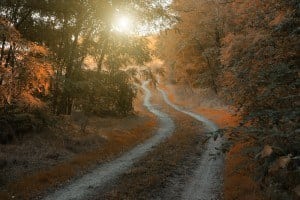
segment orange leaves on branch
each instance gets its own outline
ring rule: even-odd
[[[29,46],[29,53],[34,56],[37,57],[42,57],[47,56],[49,55],[49,51],[46,47],[33,43],[31,43],[27,46]]]
[[[8,42],[9,41],[20,42],[21,38],[21,34],[14,28],[15,27],[10,24],[12,23],[10,23],[6,20],[0,17],[0,37],[2,34],[6,37],[7,37]]]
[[[46,61],[44,55],[42,58],[41,55],[46,52],[41,52],[39,51],[38,57],[28,56],[24,56],[26,57],[22,60],[24,64],[24,66],[26,70],[26,80],[27,84],[26,88],[30,93],[34,92],[38,91],[38,92],[43,94],[46,95],[49,93],[50,87],[51,78],[53,75],[53,67],[50,62]]]
[[[232,60],[232,54],[233,42],[235,39],[235,35],[233,33],[229,33],[223,38],[222,43],[224,47],[225,45],[225,48],[222,48],[221,51],[221,64],[226,65],[224,66],[228,66],[230,63],[231,58]]]
[[[21,92],[20,98],[23,100],[18,102],[18,103],[20,107],[27,107],[29,106],[31,108],[42,108],[46,106],[45,102],[44,102],[30,94],[25,92],[23,92],[22,94]]]
[[[0,35],[4,34],[6,41],[6,45],[13,46],[11,55],[8,51],[6,46],[3,53],[4,57],[0,66],[1,79],[0,90],[0,107],[1,107],[8,103],[8,104],[15,103],[20,106],[29,107],[33,105],[37,107],[41,107],[45,104],[36,95],[43,96],[48,95],[50,91],[50,84],[53,73],[53,68],[52,64],[48,58],[50,51],[45,47],[21,38],[21,34],[7,21],[0,18]],[[7,60],[9,56],[11,61],[7,64]]]
[[[220,58],[221,60],[221,64],[225,65],[226,66],[230,66],[233,59],[237,57],[241,57],[240,55],[245,52],[249,51],[252,47],[256,46],[262,41],[267,38],[268,34],[268,33],[264,31],[260,31],[253,29],[248,29],[246,34],[238,34],[228,33],[222,40],[222,45]]]

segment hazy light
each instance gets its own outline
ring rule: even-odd
[[[114,29],[119,32],[128,33],[130,33],[132,31],[132,27],[133,23],[131,18],[129,16],[121,15],[122,16],[118,16],[114,26]]]
[[[162,30],[170,28],[174,23],[172,23],[169,19],[161,18],[163,17],[158,17],[158,18],[148,22],[146,21],[141,21],[129,12],[123,11],[120,9],[116,9],[116,12],[114,16],[114,20],[112,22],[112,31],[116,31],[120,33],[134,35],[145,36],[159,33]],[[154,8],[158,6],[160,6],[166,9],[171,5],[172,1],[173,0],[156,0],[150,5]],[[173,13],[169,13],[170,15]]]

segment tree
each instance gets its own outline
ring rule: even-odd
[[[211,88],[217,94],[217,85],[216,80],[220,66],[219,56],[219,52],[221,44],[221,39],[224,33],[224,19],[222,15],[222,10],[219,1],[183,1],[178,0],[173,2],[173,8],[181,18],[178,24],[166,35],[162,34],[160,35],[158,48],[159,52],[159,57],[165,60],[170,67],[174,70],[175,75],[178,80],[185,80],[190,79],[189,85],[192,87],[198,86]]]
[[[236,107],[238,112],[243,118],[241,125],[228,134],[234,134],[230,139],[234,141],[251,143],[250,148],[244,149],[249,157],[249,165],[257,164],[255,173],[259,178],[259,182],[264,190],[268,190],[267,199],[292,199],[292,192],[299,180],[300,174],[296,172],[299,165],[300,143],[298,124],[299,107],[298,102],[299,95],[298,88],[298,61],[297,54],[299,43],[299,3],[293,0],[289,1],[275,1],[249,0],[241,1],[232,1],[174,1],[174,8],[181,17],[181,22],[174,27],[173,31],[166,36],[160,36],[159,55],[174,72],[175,78],[203,88],[208,87],[218,92],[218,96],[230,104]],[[254,156],[262,155],[266,146],[273,151],[269,156]],[[174,32],[179,29],[180,35]]]

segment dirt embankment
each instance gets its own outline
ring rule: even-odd
[[[93,168],[93,166],[113,159],[120,154],[130,149],[151,136],[157,125],[156,117],[145,109],[142,105],[142,95],[141,98],[137,99],[135,103],[136,114],[125,118],[117,118],[111,117],[105,118],[93,117],[89,118],[87,129],[85,133],[80,132],[80,126],[74,122],[68,117],[62,117],[59,124],[57,126],[40,133],[35,133],[29,134],[21,140],[9,145],[0,145],[0,176],[0,199],[26,199],[37,196],[45,191],[62,184],[81,174],[88,169]]]

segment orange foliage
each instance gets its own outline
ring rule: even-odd
[[[5,66],[6,62],[5,60],[9,51],[5,49],[4,58],[0,67],[2,83],[0,86],[0,108],[6,104],[16,103],[20,105],[29,106],[29,107],[34,106],[38,107],[45,105],[36,95],[37,93],[42,96],[50,94],[50,89],[51,79],[53,75],[53,67],[51,62],[47,58],[50,54],[49,50],[45,47],[22,39],[20,33],[12,26],[6,20],[0,19],[1,32],[6,36],[6,40],[10,45],[14,44],[16,49],[13,51],[15,58],[14,66]]]
[[[233,127],[237,126],[241,119],[238,116],[234,115],[227,110],[223,109],[216,109],[212,108],[198,107],[197,109],[196,107],[196,112],[199,113],[209,119],[216,123],[220,128]]]
[[[232,59],[236,57],[237,55],[241,54],[241,51],[244,52],[248,51],[251,46],[255,45],[259,42],[263,40],[268,36],[267,32],[263,31],[259,31],[254,29],[249,29],[247,34],[237,34],[229,33],[222,39],[222,43],[223,47],[221,49],[221,54],[220,56],[221,62],[224,66],[228,66],[232,65]]]
[[[251,147],[251,142],[247,142],[243,143],[241,142],[235,144],[230,150],[227,154],[226,159],[226,166],[224,174],[224,200],[240,199],[247,200],[262,200],[264,199],[261,193],[259,186],[251,177],[254,172],[254,166],[242,167],[246,163],[250,161],[248,159],[245,155],[241,153],[244,148],[250,145]]]
[[[19,106],[24,107],[28,106],[29,105],[30,107],[37,108],[43,108],[45,106],[45,102],[41,101],[40,99],[36,98],[29,93],[25,92],[22,92],[20,96],[20,100],[21,99],[23,100],[19,102]]]
[[[269,25],[271,26],[275,26],[280,24],[281,23],[285,20],[285,17],[286,13],[284,12],[279,12],[275,18],[271,21],[270,21]]]

